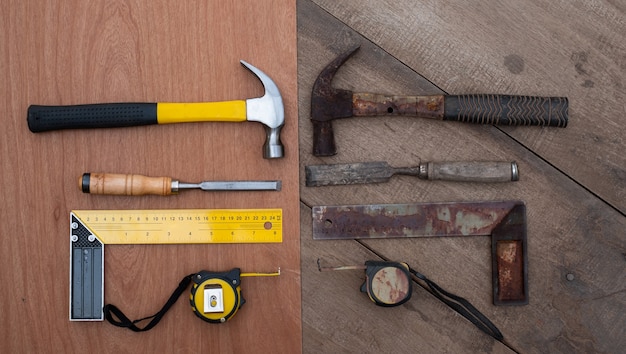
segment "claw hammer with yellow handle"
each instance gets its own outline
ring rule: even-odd
[[[239,100],[219,102],[177,103],[112,103],[60,106],[51,106],[31,105],[28,109],[27,120],[29,128],[32,132],[40,132],[63,129],[124,127],[157,124],[215,121],[229,122],[255,121],[264,124],[266,132],[266,140],[264,145],[263,156],[268,159],[284,157],[283,145],[280,140],[280,131],[284,124],[284,106],[278,87],[265,73],[241,59],[240,63],[259,78],[265,89],[265,94],[261,97],[244,100]]]

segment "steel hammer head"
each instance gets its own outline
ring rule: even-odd
[[[336,154],[336,147],[334,139],[334,134],[332,126],[332,120],[342,118],[347,118],[353,116],[353,112],[352,91],[333,88],[331,83],[339,67],[359,49],[361,45],[357,45],[342,54],[336,58],[325,67],[319,75],[314,84],[312,92],[311,105],[311,118],[313,125],[313,154],[316,156],[331,156]]]
[[[261,97],[246,100],[246,120],[259,122],[264,125],[266,132],[266,138],[263,155],[265,159],[281,158],[285,155],[282,143],[280,139],[280,132],[284,124],[284,107],[281,95],[277,86],[265,73],[241,59],[240,63],[258,77],[265,89],[265,94]]]

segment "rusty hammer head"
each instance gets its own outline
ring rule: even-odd
[[[353,116],[353,112],[352,91],[337,89],[333,88],[331,83],[339,67],[359,49],[360,45],[357,45],[336,58],[325,67],[319,75],[314,84],[312,92],[311,105],[311,118],[313,125],[313,154],[316,156],[331,156],[337,153],[332,125],[332,120],[342,118],[347,118]]]
[[[265,94],[261,97],[246,100],[246,120],[259,122],[264,125],[266,132],[266,140],[264,146],[263,155],[265,159],[280,158],[284,156],[283,146],[280,139],[280,132],[284,124],[284,108],[282,98],[276,84],[263,72],[241,59],[240,63],[258,77],[265,89]]]

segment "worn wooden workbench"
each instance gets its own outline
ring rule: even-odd
[[[378,0],[351,1],[307,0],[185,2],[112,0],[47,2],[6,1],[0,7],[0,68],[5,84],[0,90],[3,105],[0,174],[3,190],[0,260],[1,303],[0,352],[132,352],[307,353],[622,352],[626,344],[626,133],[624,129],[626,105],[626,5],[622,0],[556,1],[530,0],[497,2]],[[121,307],[133,319],[156,312],[182,276],[201,269],[224,270],[238,266],[247,271],[283,270],[279,278],[243,279],[243,290],[248,302],[231,322],[214,326],[195,319],[183,297],[155,329],[141,335],[103,323],[68,322],[68,212],[75,209],[224,208],[284,208],[285,241],[279,245],[111,246],[106,255],[105,300]],[[352,241],[312,241],[311,208],[316,205],[506,200],[519,199],[527,203],[530,304],[518,307],[493,306],[489,237]],[[319,71],[334,57],[358,42],[363,48],[337,72],[335,87],[391,94],[490,93],[569,97],[571,118],[567,128],[475,126],[398,117],[348,119],[334,123],[339,155],[316,159],[311,153],[310,92]],[[261,160],[262,129],[256,124],[209,123],[109,130],[29,133],[25,119],[27,105],[130,101],[210,101],[248,98],[262,93],[259,83],[237,63],[242,58],[261,68],[278,83],[285,101],[287,121],[282,137],[288,155],[281,161]],[[369,161],[384,160],[398,167],[425,161],[468,160],[516,160],[520,168],[520,182],[494,185],[421,181],[400,175],[387,184],[305,188],[303,169],[308,164]],[[407,262],[446,289],[467,298],[502,330],[504,343],[493,340],[419,286],[408,303],[394,308],[377,307],[358,291],[364,277],[360,271],[319,273],[316,259],[335,265],[349,265],[382,258]],[[190,181],[209,179],[282,179],[282,192],[244,194],[188,192],[175,197],[111,197],[83,195],[76,186],[77,176],[87,171],[166,175]]]
[[[625,111],[626,89],[626,3],[609,1],[547,1],[537,0],[496,2],[362,1],[298,0],[298,45],[302,244],[303,330],[304,352],[372,352],[423,353],[446,352],[622,352],[626,346],[626,151]],[[351,241],[312,241],[311,207],[318,205],[498,200],[519,199],[527,204],[530,304],[518,307],[492,306],[490,241],[488,237]],[[552,128],[475,126],[398,117],[357,118],[333,122],[339,154],[321,159],[312,156],[312,129],[309,117],[311,87],[320,70],[339,54],[359,42],[363,47],[339,70],[333,86],[350,90],[391,94],[490,93],[569,97],[570,122],[566,129]],[[411,177],[396,177],[387,184],[304,188],[303,166],[310,164],[371,161],[384,160],[398,167],[425,161],[468,160],[515,160],[520,165],[520,182],[494,185],[419,181]],[[421,287],[409,302],[397,308],[377,307],[358,289],[365,276],[359,271],[318,273],[316,263],[318,256],[334,265],[357,264],[380,257],[409,263],[448,290],[469,299],[504,332],[504,344],[484,334]]]

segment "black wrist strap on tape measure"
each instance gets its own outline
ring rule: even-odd
[[[182,293],[186,290],[196,273],[187,276],[182,279],[177,287],[160,311],[153,315],[140,319],[132,321],[120,310],[116,306],[109,304],[105,305],[103,309],[105,319],[115,326],[127,328],[135,332],[140,332],[149,330],[158,324],[165,314],[178,299]],[[150,319],[152,319],[145,327],[141,328],[135,325],[138,323]]]
[[[482,331],[499,341],[503,341],[503,335],[493,323],[467,300],[459,296],[449,293],[420,273],[409,267],[409,270],[413,275],[426,283],[430,289],[432,294],[451,308],[471,322]]]

